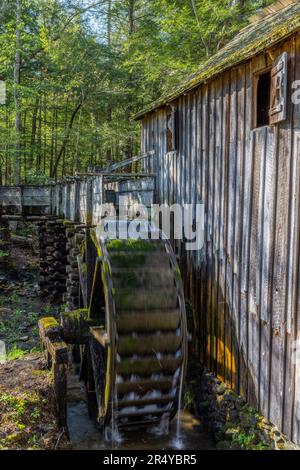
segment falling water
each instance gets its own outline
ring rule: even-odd
[[[112,400],[111,417],[111,423],[110,427],[106,427],[105,430],[105,440],[111,442],[112,450],[114,450],[115,446],[120,444],[123,442],[123,438],[118,428],[117,421],[115,418],[115,411],[118,407],[118,402],[116,390],[114,392],[114,399]]]
[[[132,429],[124,429],[121,436],[111,430],[106,428],[105,439],[101,439],[98,429],[88,415],[85,399],[85,395],[76,374],[73,374],[68,382],[68,386],[72,397],[72,402],[68,403],[68,429],[69,429],[72,448],[79,450],[110,450],[113,442],[116,449],[135,451],[139,449],[147,450],[178,449],[179,444],[184,441],[184,448],[195,449],[215,449],[215,445],[213,440],[210,435],[201,431],[200,421],[188,412],[184,411],[180,414],[179,418],[181,422],[180,426],[176,420],[172,423],[169,423],[169,413],[167,410],[160,423],[154,428],[146,429],[141,436],[141,430]],[[116,416],[114,411],[113,418],[114,425]],[[180,369],[178,369],[177,378],[179,378]],[[122,380],[120,376],[118,380]]]
[[[165,436],[169,434],[169,426],[170,422],[169,413],[165,413],[157,426],[152,427],[149,431],[152,434],[156,436]]]
[[[182,366],[180,377],[180,383],[178,399],[178,407],[176,421],[176,435],[173,444],[176,449],[183,449],[184,445],[181,434],[181,408],[182,402],[183,382],[183,368]]]

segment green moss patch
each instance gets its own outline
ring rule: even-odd
[[[111,252],[116,251],[144,251],[142,252],[154,251],[156,250],[156,246],[152,243],[148,241],[140,239],[136,240],[135,239],[123,240],[115,239],[117,240],[112,240],[107,243],[106,246],[107,250]]]
[[[53,328],[57,328],[60,326],[57,320],[53,317],[45,317],[40,320],[40,322],[45,330],[46,331]]]

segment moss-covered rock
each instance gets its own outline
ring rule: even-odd
[[[225,384],[205,369],[203,373],[198,380],[199,385],[191,387],[195,407],[201,418],[212,432],[215,440],[217,449],[223,450],[227,449],[258,450],[263,450],[293,448],[298,448],[294,444],[290,443],[284,435],[254,408],[245,403],[242,397],[239,396]]]

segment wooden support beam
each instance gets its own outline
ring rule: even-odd
[[[62,328],[54,317],[39,319],[38,325],[42,348],[45,352],[49,368],[51,368],[52,374],[52,380],[56,411],[57,422],[60,427],[67,427],[67,379],[68,357],[68,351],[67,344],[61,340],[61,334]]]
[[[95,325],[95,322],[89,319],[88,313],[88,309],[79,309],[74,311],[68,312],[61,314],[62,337],[67,343],[76,344],[84,344],[88,342],[90,335],[90,327]]]
[[[48,338],[47,344],[48,350],[51,356],[52,362],[53,383],[55,400],[56,404],[57,422],[60,427],[67,427],[67,380],[68,358],[68,352],[67,345],[62,341],[57,343],[51,342]]]
[[[97,327],[90,327],[90,332],[94,339],[99,343],[105,348],[110,345],[110,340],[109,340],[107,332],[105,331],[103,327],[95,326]]]
[[[123,168],[129,166],[133,163],[136,162],[141,161],[152,156],[154,156],[155,152],[154,150],[146,152],[144,154],[137,156],[135,156],[129,159],[116,163],[112,165],[108,168],[108,171],[112,171]]]
[[[89,307],[91,298],[94,275],[97,255],[94,244],[91,238],[91,231],[90,229],[86,229],[85,233],[86,239],[86,262],[87,270],[86,274],[87,290],[87,307]]]
[[[53,317],[47,317],[39,320],[38,323],[40,339],[42,343],[43,347],[49,338],[50,341],[54,341],[57,342],[61,340],[61,335],[62,329],[60,325],[57,320]]]

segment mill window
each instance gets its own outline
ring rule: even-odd
[[[253,127],[256,128],[279,123],[287,119],[287,84],[288,62],[288,57],[287,53],[283,53],[274,63],[272,67],[259,73],[254,76],[254,120]]]

